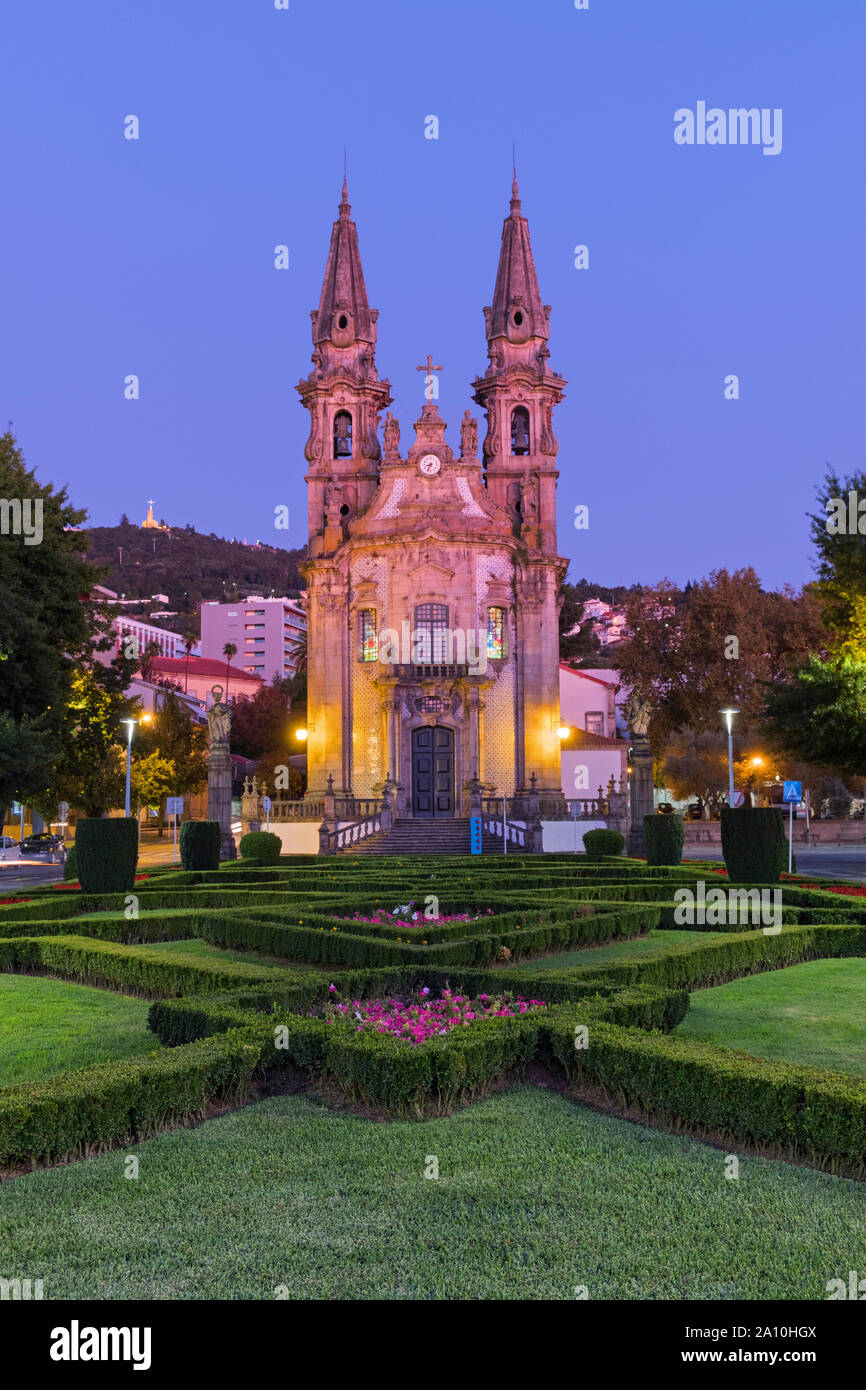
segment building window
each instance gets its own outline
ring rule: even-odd
[[[352,455],[352,419],[349,412],[341,411],[336,414],[334,421],[333,440],[333,458],[339,458],[345,457],[349,459]]]
[[[420,664],[446,662],[450,655],[448,637],[448,606],[439,604],[423,604],[416,606],[414,613],[413,652],[417,653],[417,658]]]
[[[378,661],[378,646],[377,617],[375,609],[362,609],[359,615],[359,633],[360,659],[365,662]]]
[[[487,658],[502,658],[506,655],[505,644],[505,619],[506,609],[499,607],[492,607],[487,609]]]
[[[529,416],[527,408],[523,406],[518,406],[513,410],[511,418],[511,455],[527,455],[530,451]]]
[[[587,733],[604,736],[604,716],[603,712],[588,712],[585,717],[585,728]]]

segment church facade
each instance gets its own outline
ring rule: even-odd
[[[377,374],[377,311],[370,308],[345,182],[331,239],[319,307],[312,312],[313,370],[296,387],[311,419],[307,443],[308,551],[303,567],[308,595],[308,799],[320,800],[330,786],[343,796],[376,797],[388,787],[399,815],[422,820],[466,816],[471,786],[491,796],[519,796],[532,788],[551,806],[565,809],[561,785],[558,616],[560,587],[568,563],[557,554],[556,520],[557,444],[552,419],[566,382],[548,367],[550,306],[543,306],[516,180],[503,230],[492,304],[484,309],[488,366],[471,385],[486,424],[480,451],[478,422],[466,411],[459,428],[459,451],[450,444],[432,392],[432,359],[428,357],[426,402],[413,426],[414,436],[402,446],[400,423],[391,415],[389,382]]]

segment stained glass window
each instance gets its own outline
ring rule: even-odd
[[[505,654],[505,609],[498,607],[490,607],[487,612],[487,658],[503,658]]]
[[[360,613],[360,643],[361,661],[378,661],[379,650],[378,645],[378,635],[375,609],[363,609]]]

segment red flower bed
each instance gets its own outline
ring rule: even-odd
[[[54,890],[72,889],[81,890],[81,885],[79,881],[71,881],[69,882],[57,883],[52,886]],[[135,875],[135,882],[148,879],[150,875],[145,874]]]
[[[0,905],[18,904],[32,901],[28,898],[8,897],[0,899]]]
[[[829,885],[823,890],[843,895],[866,897],[866,887],[854,885]]]

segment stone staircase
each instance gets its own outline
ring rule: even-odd
[[[373,835],[342,853],[354,855],[369,854],[408,856],[425,854],[458,855],[470,853],[470,818],[440,819],[397,820],[390,830]],[[501,841],[486,835],[483,842],[483,853],[501,853]]]

